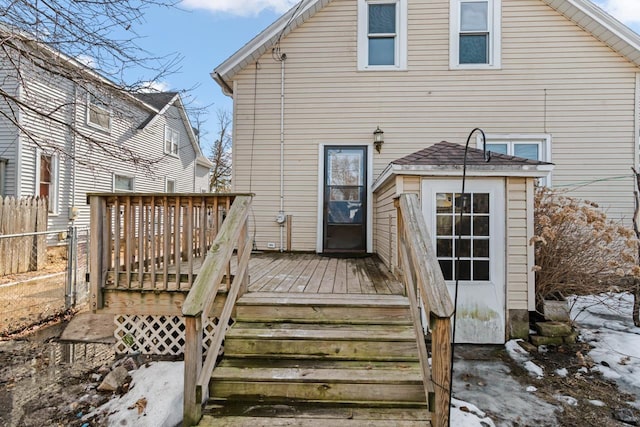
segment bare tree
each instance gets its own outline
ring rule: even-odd
[[[155,57],[138,46],[135,25],[142,21],[145,11],[151,7],[172,7],[173,0],[12,0],[0,3],[0,121],[17,128],[23,137],[38,147],[54,150],[78,163],[86,163],[95,157],[72,151],[59,144],[51,144],[52,132],[64,132],[67,137],[85,144],[88,150],[98,152],[102,155],[148,168],[159,159],[151,159],[116,140],[107,140],[76,126],[78,113],[75,105],[93,98],[98,106],[88,113],[101,120],[100,103],[109,104],[111,117],[115,120],[141,114],[139,109],[131,109],[138,102],[143,109],[145,104],[135,98],[136,93],[149,88],[151,82],[158,81],[177,68],[179,56]],[[147,74],[129,83],[124,79],[134,71]],[[45,90],[49,96],[44,98],[40,95]],[[29,126],[25,125],[24,118],[28,118]]]
[[[216,116],[218,129],[217,134],[217,138],[214,142],[211,150],[211,154],[209,158],[214,164],[211,174],[210,185],[211,191],[218,192],[230,191],[232,162],[231,159],[231,148],[232,140],[231,133],[232,119],[229,112],[222,109],[217,109]]]

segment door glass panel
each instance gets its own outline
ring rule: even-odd
[[[325,251],[366,251],[366,190],[365,159],[366,149],[358,147],[325,147],[324,216],[324,239],[323,247]]]
[[[463,198],[460,193],[439,193],[435,194],[436,208],[436,254],[446,280],[455,280],[457,274],[460,280],[490,281],[490,193],[466,193]],[[460,262],[456,263],[459,255]]]

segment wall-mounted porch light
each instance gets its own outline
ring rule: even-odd
[[[377,152],[380,153],[382,145],[383,145],[384,141],[384,133],[380,128],[378,125],[376,129],[373,133],[374,137],[374,146]]]

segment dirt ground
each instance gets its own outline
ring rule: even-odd
[[[56,341],[66,325],[64,319],[34,330],[0,339],[0,426],[97,426],[96,421],[83,421],[82,417],[88,412],[104,403],[114,395],[97,392],[96,388],[115,360],[111,346],[104,344],[63,344]],[[581,426],[607,427],[633,425],[616,420],[613,415],[615,410],[625,408],[640,419],[640,412],[627,403],[635,400],[635,396],[621,392],[615,384],[602,378],[600,374],[589,369],[593,366],[587,355],[589,348],[587,344],[578,344],[553,348],[546,352],[532,352],[533,362],[542,367],[547,375],[542,379],[533,378],[508,356],[503,346],[456,346],[456,380],[454,384],[454,394],[473,388],[488,395],[492,393],[487,387],[492,384],[504,388],[502,372],[507,371],[510,379],[521,390],[532,385],[536,387],[535,398],[547,402],[551,416],[535,405],[531,409],[539,415],[520,414],[515,395],[501,404],[506,408],[494,413],[477,402],[470,400],[486,412],[499,426]],[[469,368],[483,363],[492,363],[504,367],[500,370],[487,370],[489,378],[478,378]],[[558,402],[557,395],[570,395],[581,403],[577,406]],[[567,377],[551,374],[558,368],[567,368]],[[604,407],[584,403],[590,399],[604,402]],[[530,408],[533,397],[524,392],[523,399]]]

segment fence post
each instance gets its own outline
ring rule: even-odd
[[[67,252],[67,276],[66,274],[67,281],[65,293],[65,308],[69,309],[76,306],[77,286],[77,269],[78,265],[77,258],[77,228],[74,226],[70,226],[68,231],[67,240],[68,247]]]

